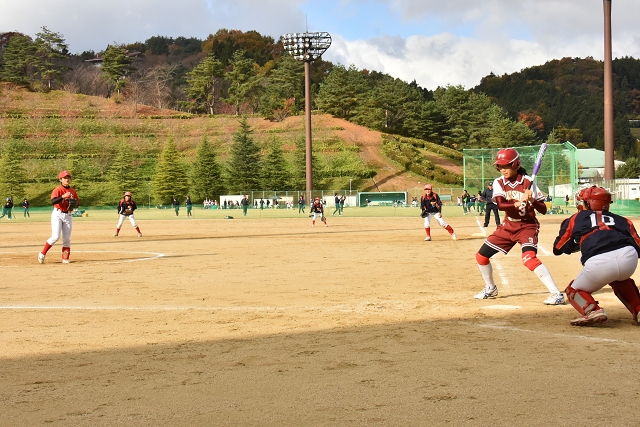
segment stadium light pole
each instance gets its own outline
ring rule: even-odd
[[[310,77],[310,63],[321,56],[331,46],[331,36],[326,32],[289,33],[283,36],[283,44],[286,51],[293,56],[296,60],[304,62],[305,78],[305,117],[306,139],[306,186],[307,200],[311,202],[311,192],[313,188],[312,153],[311,112]]]
[[[604,180],[613,180],[615,177],[614,154],[614,118],[613,99],[612,76],[612,53],[611,30],[611,0],[603,0],[604,14],[604,133],[605,165]]]

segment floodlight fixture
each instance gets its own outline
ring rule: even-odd
[[[326,32],[306,32],[304,33],[289,33],[283,36],[283,44],[286,51],[299,61],[310,62],[320,57],[331,45],[331,36]]]

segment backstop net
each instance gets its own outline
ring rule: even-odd
[[[554,198],[565,196],[555,195],[557,186],[563,184],[571,185],[572,189],[577,186],[577,173],[578,167],[576,159],[576,147],[569,142],[561,144],[549,144],[543,162],[536,178],[536,183],[543,193]],[[476,194],[481,191],[491,182],[500,175],[493,164],[500,148],[488,148],[484,149],[463,149],[464,179],[464,186],[470,194]],[[533,166],[540,148],[539,146],[532,146],[515,147],[519,154],[521,163],[529,175],[533,173]]]

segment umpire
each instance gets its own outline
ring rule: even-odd
[[[490,219],[491,212],[493,212],[495,217],[496,226],[500,225],[500,221],[498,209],[496,204],[492,201],[493,195],[493,183],[489,182],[487,188],[482,192],[482,196],[486,203],[486,207],[485,218],[483,227],[488,227]]]

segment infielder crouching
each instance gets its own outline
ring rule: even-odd
[[[326,226],[328,226],[326,222],[326,218],[324,215],[324,208],[321,200],[318,196],[313,204],[311,208],[311,212],[313,213],[313,218],[312,227],[316,226],[315,225],[316,218],[319,216]]]
[[[553,251],[555,255],[568,254],[581,251],[581,262],[584,267],[575,279],[571,281],[565,291],[572,306],[579,312],[581,316],[569,322],[575,326],[587,326],[607,321],[607,315],[591,294],[609,284],[618,298],[632,314],[634,323],[638,326],[640,319],[640,293],[634,281],[631,277],[636,270],[640,253],[640,239],[631,221],[608,211],[611,201],[611,194],[604,188],[593,186],[580,192],[577,200],[583,202],[584,206],[578,206],[579,212],[563,221],[559,234],[554,243]]]
[[[128,217],[131,224],[136,230],[138,233],[138,237],[142,237],[142,234],[134,218],[133,212],[137,209],[137,205],[132,199],[131,192],[124,192],[124,198],[119,202],[118,209],[119,218],[116,233],[113,235],[117,237],[124,221]]]
[[[47,252],[62,236],[62,262],[68,265],[70,254],[70,239],[72,228],[72,214],[73,208],[79,206],[77,194],[74,189],[70,187],[71,177],[68,171],[62,171],[59,175],[60,186],[56,187],[51,194],[51,201],[54,207],[51,218],[52,231],[52,235],[47,241],[42,251],[38,256],[38,263],[44,263]]]
[[[432,185],[427,183],[424,187],[425,193],[421,199],[420,206],[422,212],[421,216],[424,218],[424,225],[427,236],[424,241],[431,241],[432,239],[430,233],[430,225],[431,217],[433,216],[441,227],[447,230],[454,241],[457,237],[452,227],[443,220],[441,212],[442,208],[442,204],[438,195],[432,191]]]

